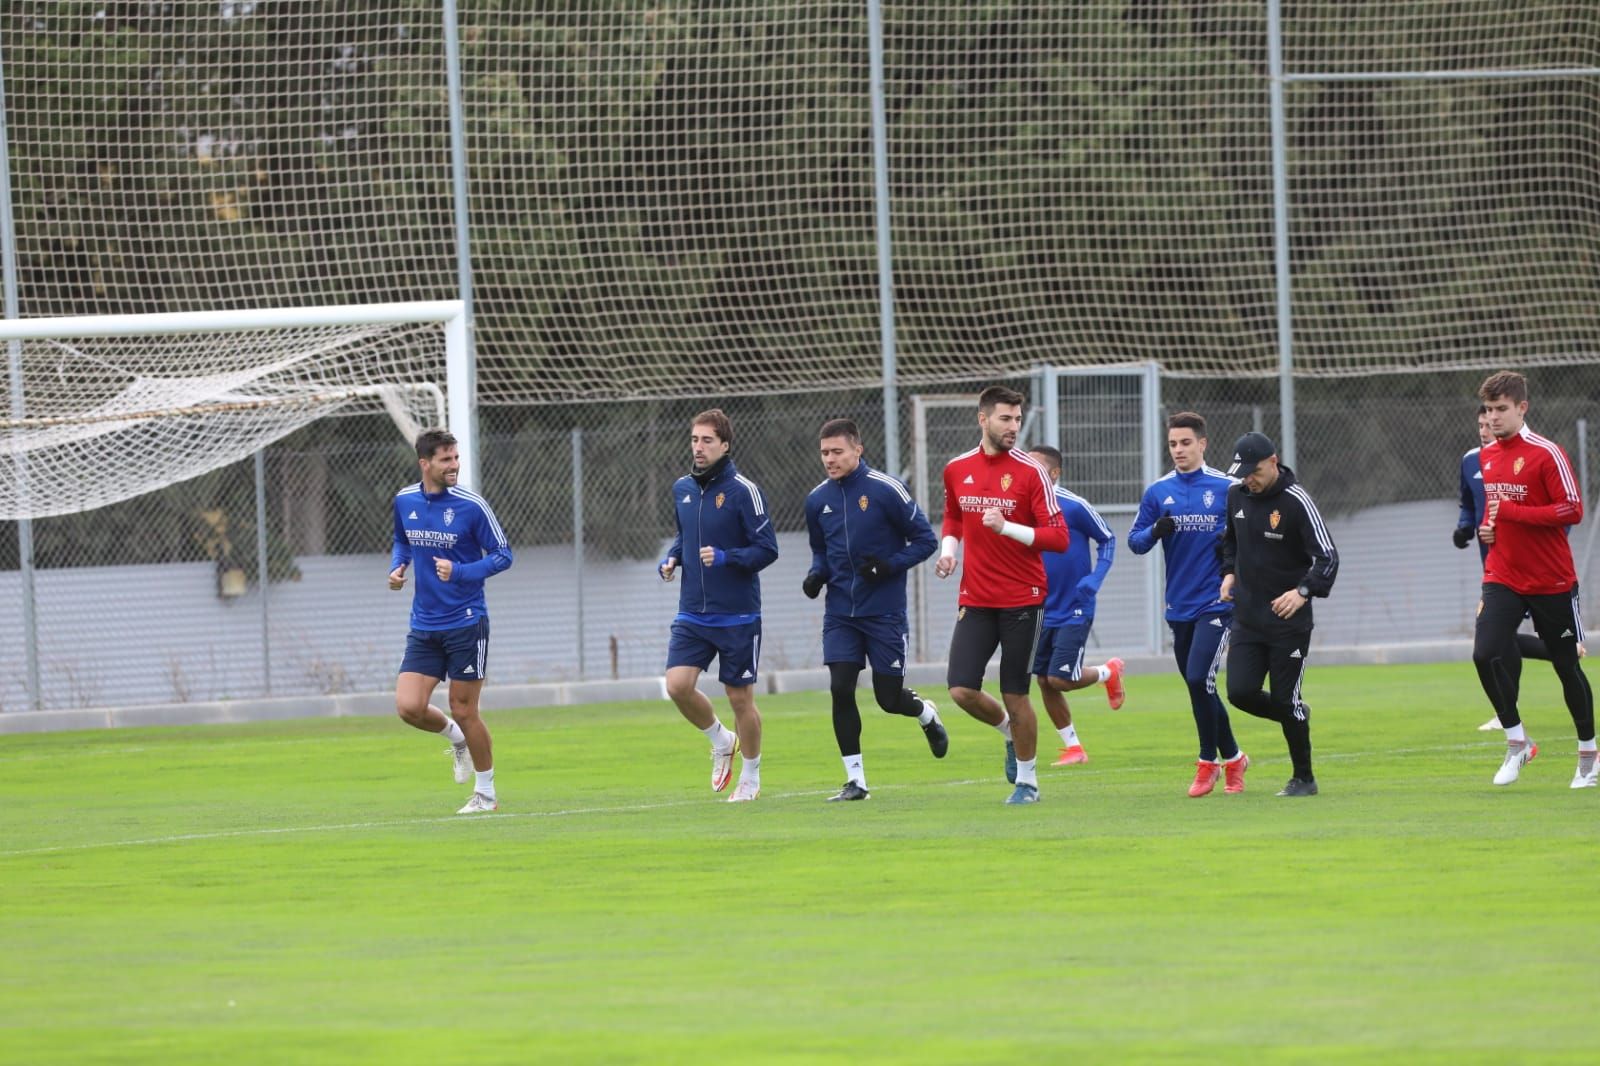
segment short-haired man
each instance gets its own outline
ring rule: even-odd
[[[397,713],[408,725],[448,737],[456,784],[474,781],[474,792],[457,814],[489,813],[497,809],[491,737],[478,712],[486,672],[489,624],[484,589],[486,579],[512,566],[513,556],[507,538],[484,497],[458,485],[460,462],[456,438],[442,429],[424,431],[414,442],[421,478],[398,492],[392,502],[393,536],[389,589],[402,590],[407,571],[415,561],[416,581],[405,653],[398,675],[395,698]],[[429,702],[436,686],[448,676],[449,714]]]
[[[1452,535],[1452,541],[1458,549],[1464,549],[1475,539],[1477,528],[1483,524],[1486,504],[1480,460],[1481,449],[1487,446],[1495,439],[1489,429],[1487,407],[1480,402],[1477,415],[1479,446],[1463,454],[1460,464],[1458,523]],[[1519,630],[1515,635],[1516,651],[1520,658],[1549,661],[1551,656],[1537,635]],[[1480,732],[1503,729],[1497,715],[1492,714],[1479,728]],[[1480,564],[1486,563],[1490,545],[1479,541]],[[1578,647],[1580,658],[1585,652],[1581,642]]]
[[[672,624],[665,678],[666,692],[681,712],[711,743],[711,788],[720,793],[728,784],[734,752],[743,750],[740,780],[728,802],[753,802],[760,794],[761,722],[754,696],[761,639],[760,572],[778,557],[778,546],[764,498],[756,484],[739,473],[731,459],[732,424],[723,410],[714,408],[694,416],[691,427],[692,472],[673,484],[676,536],[657,569],[663,580],[672,581],[681,565],[684,572],[677,613]],[[735,715],[736,734],[727,730],[698,686],[699,677],[714,659],[719,660],[719,676]]]
[[[813,599],[826,587],[822,640],[824,664],[829,668],[833,729],[847,777],[843,787],[830,801],[858,801],[870,798],[861,747],[861,719],[856,697],[857,680],[866,663],[871,665],[874,696],[883,712],[918,719],[935,758],[945,757],[949,738],[933,704],[903,684],[909,645],[906,599],[906,572],[932,555],[938,546],[930,523],[903,484],[893,476],[871,468],[862,458],[864,450],[857,424],[849,419],[831,419],[819,429],[819,451],[827,478],[808,494],[804,508],[813,562],[802,584],[803,593]]]
[[[1175,469],[1146,488],[1126,542],[1135,554],[1146,554],[1160,542],[1165,560],[1165,616],[1173,636],[1173,651],[1188,691],[1200,745],[1195,775],[1187,794],[1195,799],[1210,794],[1221,776],[1225,793],[1242,793],[1249,761],[1234,738],[1228,713],[1216,691],[1216,676],[1224,657],[1233,615],[1232,604],[1219,598],[1221,576],[1218,543],[1227,514],[1227,497],[1233,482],[1226,474],[1205,464],[1207,441],[1206,422],[1200,414],[1184,410],[1167,419],[1167,445]]]
[[[943,579],[957,571],[956,547],[962,546],[964,571],[960,582],[958,618],[952,635],[947,679],[952,697],[968,714],[994,727],[1005,739],[1007,780],[1016,784],[1007,804],[1036,803],[1039,797],[1036,771],[1037,719],[1028,695],[1033,652],[1047,583],[1040,552],[1067,550],[1070,538],[1045,469],[1029,455],[1014,449],[1023,418],[1023,395],[1003,386],[989,386],[979,396],[980,446],[949,461],[942,475],[945,495],[941,550],[934,572]],[[1000,682],[1003,705],[982,691],[983,673],[997,646],[1001,651]]]
[[[1492,782],[1505,786],[1518,780],[1521,768],[1539,752],[1527,736],[1519,713],[1520,661],[1516,653],[1515,635],[1525,613],[1531,614],[1535,630],[1549,652],[1578,739],[1578,759],[1572,789],[1597,786],[1596,744],[1592,693],[1580,665],[1578,648],[1583,639],[1576,573],[1565,529],[1583,520],[1583,502],[1568,457],[1558,444],[1533,432],[1525,423],[1529,395],[1526,379],[1519,373],[1504,370],[1488,377],[1478,389],[1494,440],[1479,452],[1487,505],[1477,537],[1489,546],[1474,641],[1473,659],[1482,685],[1506,732],[1507,752]]]
[[[1228,474],[1241,480],[1229,489],[1222,547],[1220,599],[1236,603],[1227,656],[1227,690],[1230,703],[1248,713],[1280,723],[1290,756],[1294,774],[1277,796],[1306,797],[1318,794],[1311,758],[1309,707],[1300,696],[1313,625],[1311,598],[1328,595],[1338,570],[1337,550],[1313,500],[1288,466],[1280,464],[1273,441],[1257,431],[1237,440]],[[1270,675],[1270,695],[1260,686]]]
[[[1048,583],[1041,630],[1032,670],[1039,681],[1042,702],[1063,744],[1054,767],[1088,762],[1064,693],[1103,683],[1111,710],[1119,709],[1124,701],[1123,660],[1115,656],[1096,666],[1084,666],[1087,643],[1093,625],[1097,595],[1114,561],[1115,538],[1101,516],[1088,501],[1059,485],[1063,462],[1062,452],[1048,445],[1031,446],[1028,453],[1045,468],[1070,537],[1067,551],[1041,553]],[[1090,564],[1089,544],[1096,544],[1094,565]]]

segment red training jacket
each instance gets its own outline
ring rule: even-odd
[[[962,606],[1010,608],[1042,604],[1048,586],[1040,551],[1065,552],[1070,538],[1046,470],[1027,453],[1017,448],[990,457],[980,447],[950,460],[944,471],[945,507],[941,535],[959,538],[964,542],[959,601]],[[1000,507],[1009,522],[1035,527],[1035,542],[1029,547],[982,526],[983,512],[994,506]]]
[[[1484,582],[1502,584],[1522,595],[1544,595],[1570,592],[1577,580],[1566,529],[1582,521],[1583,503],[1569,459],[1561,447],[1524,426],[1514,437],[1495,441],[1479,452],[1486,501],[1499,501],[1494,538],[1485,563]]]

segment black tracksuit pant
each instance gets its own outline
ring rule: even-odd
[[[1301,683],[1309,651],[1311,629],[1268,637],[1235,628],[1231,634],[1227,662],[1227,695],[1231,704],[1247,713],[1279,723],[1289,750],[1295,778],[1313,780],[1308,708],[1300,699]],[[1263,691],[1263,681],[1269,681],[1270,691]]]

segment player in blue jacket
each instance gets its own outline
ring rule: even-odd
[[[407,571],[414,568],[416,579],[405,654],[397,680],[396,706],[399,717],[416,728],[448,737],[457,784],[474,780],[474,793],[457,813],[468,814],[497,810],[490,732],[479,716],[479,702],[486,672],[489,623],[484,592],[485,580],[513,565],[510,546],[486,499],[457,485],[460,463],[456,439],[445,430],[427,430],[415,442],[421,476],[419,482],[402,489],[393,499],[393,546],[388,588],[402,590]],[[449,715],[429,702],[434,691],[444,677],[449,677]]]
[[[678,612],[672,624],[665,678],[666,692],[686,719],[699,728],[711,743],[712,791],[721,792],[730,781],[733,754],[743,749],[740,781],[728,802],[749,802],[760,794],[761,721],[754,697],[761,638],[760,572],[778,557],[778,545],[763,495],[754,482],[738,473],[731,459],[732,422],[721,409],[710,409],[694,417],[691,430],[692,472],[674,483],[676,534],[657,571],[668,582],[682,569]],[[720,661],[719,674],[735,716],[736,734],[724,728],[708,698],[697,689],[699,677],[715,658]]]
[[[1047,576],[1047,593],[1032,673],[1039,679],[1042,702],[1061,738],[1062,748],[1054,766],[1066,766],[1089,761],[1078,735],[1064,693],[1104,683],[1110,708],[1117,709],[1124,703],[1123,660],[1114,656],[1099,666],[1084,667],[1084,656],[1094,618],[1097,595],[1114,561],[1115,539],[1102,517],[1085,499],[1057,485],[1054,490],[1070,536],[1067,552],[1041,552]],[[1062,452],[1048,445],[1030,447],[1030,453],[1045,468],[1053,485],[1059,481],[1063,466]],[[1090,565],[1089,542],[1096,544],[1094,565]]]
[[[1238,749],[1227,712],[1216,691],[1216,675],[1226,653],[1226,638],[1232,621],[1232,604],[1220,599],[1221,574],[1218,547],[1225,523],[1227,493],[1233,482],[1225,473],[1205,465],[1206,429],[1205,419],[1195,412],[1180,412],[1168,417],[1168,447],[1175,469],[1146,488],[1126,543],[1135,554],[1144,555],[1160,542],[1166,565],[1166,618],[1174,638],[1174,654],[1188,688],[1199,740],[1197,771],[1188,795],[1199,798],[1212,792],[1219,776],[1225,775],[1225,793],[1243,792],[1248,757]]]
[[[884,712],[917,718],[936,759],[948,751],[948,736],[934,704],[903,685],[909,646],[906,592],[906,571],[934,554],[938,542],[925,515],[900,480],[866,465],[858,426],[850,419],[832,419],[819,430],[821,460],[827,476],[806,498],[805,514],[813,560],[801,588],[811,599],[827,588],[822,634],[824,664],[829,668],[834,732],[848,779],[830,802],[869,799],[860,741],[861,721],[856,695],[857,679],[870,661],[875,699]]]

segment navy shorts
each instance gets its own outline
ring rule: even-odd
[[[729,687],[743,687],[753,685],[757,679],[761,636],[761,621],[729,626],[707,626],[675,619],[672,625],[666,666],[668,670],[680,666],[692,666],[703,671],[708,668],[713,659],[719,660],[719,681]]]
[[[488,638],[490,630],[488,617],[481,617],[475,624],[451,630],[409,630],[405,653],[400,669],[401,673],[413,672],[437,679],[447,678],[463,681],[483,681],[486,675]]]
[[[822,632],[823,661],[825,665],[840,663],[860,667],[869,662],[874,674],[903,676],[908,652],[909,630],[906,615],[900,614],[850,618],[828,615],[824,616]]]
[[[1032,670],[1034,676],[1058,676],[1074,681],[1081,680],[1087,641],[1093,623],[1091,619],[1085,622],[1045,628],[1041,630]]]

